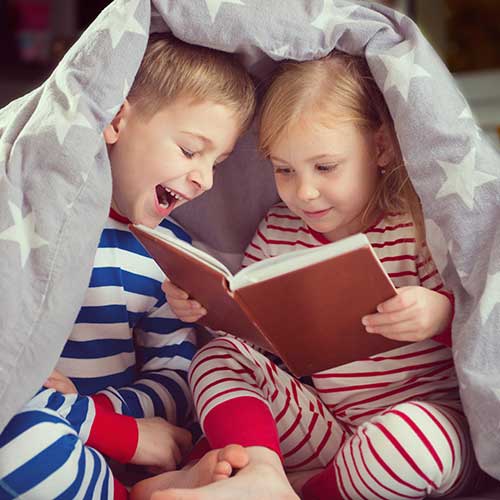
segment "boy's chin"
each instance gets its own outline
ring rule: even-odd
[[[150,217],[140,217],[135,220],[135,222],[133,219],[132,223],[142,225],[150,228],[153,229],[159,225],[162,219],[156,218],[158,219],[154,219]]]

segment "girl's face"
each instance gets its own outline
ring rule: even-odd
[[[361,220],[366,207],[375,192],[379,179],[376,142],[378,132],[364,132],[351,123],[342,123],[328,128],[308,121],[302,121],[286,131],[283,135],[270,149],[270,158],[274,166],[275,182],[281,198],[294,213],[303,219],[306,224],[314,230],[324,234],[327,239],[333,241],[364,230],[366,225]],[[377,214],[367,214],[369,224]]]

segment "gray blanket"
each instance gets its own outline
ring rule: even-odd
[[[390,108],[409,172],[424,205],[429,244],[447,286],[456,294],[456,312],[453,337],[455,358],[466,412],[469,417],[478,458],[484,469],[500,479],[500,336],[498,332],[500,321],[500,204],[499,157],[477,127],[468,106],[445,67],[410,19],[379,5],[353,4],[342,0],[129,0],[117,0],[107,8],[84,34],[43,85],[0,111],[0,307],[0,430],[16,410],[34,393],[54,366],[75,319],[88,282],[95,249],[110,203],[111,183],[109,163],[101,133],[123,101],[134,78],[146,44],[148,31],[170,30],[180,38],[193,43],[239,53],[248,68],[259,78],[265,78],[278,61],[287,58],[302,60],[324,56],[334,47],[350,53],[364,54]],[[240,141],[237,151],[221,169],[215,190],[175,214],[196,239],[225,258],[234,268],[262,213],[276,199],[268,165],[257,156],[252,131]]]

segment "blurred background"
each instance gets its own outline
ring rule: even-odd
[[[382,2],[410,16],[418,25],[452,72],[460,88],[468,100],[479,123],[500,151],[500,0],[387,0]],[[0,107],[36,87],[47,77],[65,52],[111,0],[0,0]]]

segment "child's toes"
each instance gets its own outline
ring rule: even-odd
[[[243,446],[235,444],[231,444],[220,450],[218,455],[219,461],[226,461],[230,464],[233,469],[240,469],[248,465],[249,459],[247,450]]]
[[[226,479],[230,476],[233,470],[229,462],[223,460],[218,462],[217,462],[214,468],[213,475],[213,479],[214,481],[218,481]]]

